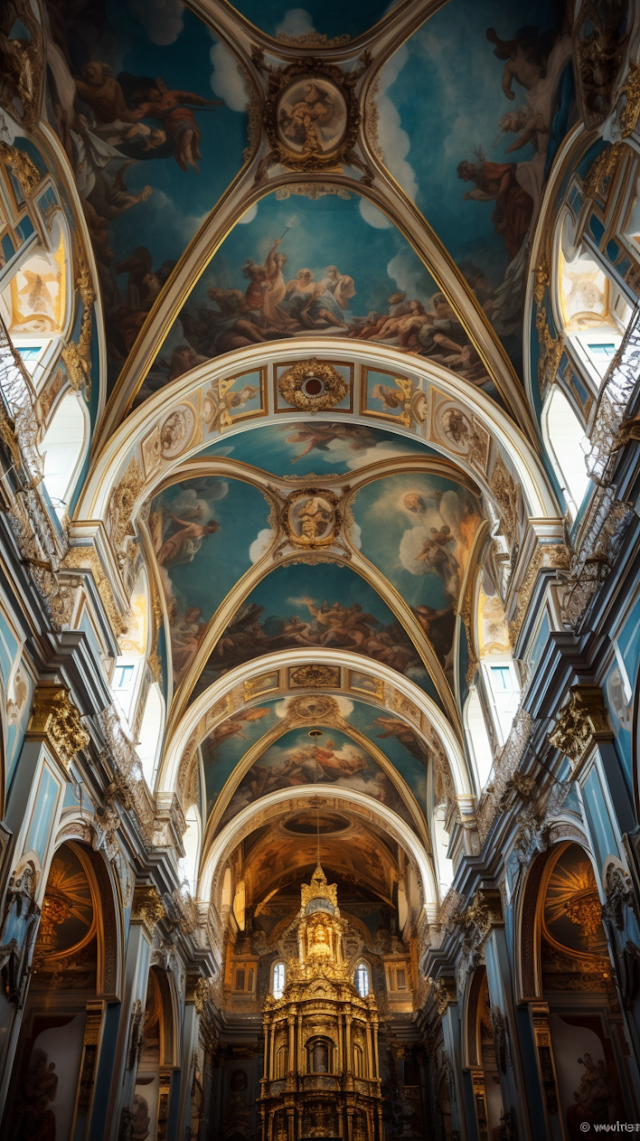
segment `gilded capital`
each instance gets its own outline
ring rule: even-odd
[[[594,744],[600,740],[612,740],[613,736],[609,722],[601,688],[596,685],[575,685],[570,688],[569,701],[559,712],[554,730],[549,736],[550,742],[568,758],[574,770]]]
[[[90,738],[81,721],[80,714],[70,698],[67,690],[63,686],[43,684],[36,689],[27,734],[28,739],[45,739],[64,768],[68,769],[70,764],[77,752],[88,745]]]
[[[442,1017],[449,1005],[457,1003],[457,991],[455,979],[451,978],[441,978],[437,980],[429,977],[430,991],[430,995],[433,999],[439,1016]]]
[[[139,886],[135,888],[132,907],[131,922],[141,924],[145,929],[148,935],[152,937],[155,925],[165,916],[165,909],[157,890],[154,886]]]

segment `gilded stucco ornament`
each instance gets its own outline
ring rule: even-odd
[[[287,719],[292,722],[336,721],[340,714],[339,704],[334,697],[324,694],[322,695],[302,695],[291,700],[287,709]]]
[[[0,159],[9,168],[19,184],[25,198],[30,198],[43,177],[28,155],[14,147],[0,141]]]
[[[620,866],[610,864],[605,877],[605,904],[603,910],[604,917],[611,922],[619,931],[623,931],[625,927],[625,916],[626,908],[632,904],[633,899],[632,880]]]
[[[339,170],[344,162],[364,169],[362,161],[353,153],[360,121],[360,110],[354,87],[370,62],[366,55],[360,67],[348,73],[318,58],[308,57],[284,67],[273,69],[265,65],[262,52],[254,53],[254,61],[269,73],[263,120],[270,149],[258,168],[255,181],[263,181],[270,167],[279,164],[292,171],[316,171]]]
[[[111,539],[121,567],[126,563],[125,549],[128,539],[134,535],[134,529],[131,521],[144,481],[141,469],[135,457],[130,463],[118,485],[113,489],[109,502],[107,514]]]
[[[7,28],[17,21],[28,34],[12,36],[5,30],[0,30],[0,106],[9,112],[11,116],[21,118],[24,127],[31,129],[37,126],[46,56],[43,43],[43,28],[34,13],[37,9],[27,0],[13,0],[11,8],[13,16]]]
[[[435,1004],[438,1015],[442,1018],[448,1006],[457,1003],[457,997],[456,984],[454,979],[442,978],[437,979],[429,978],[429,996]]]
[[[81,721],[79,712],[71,700],[65,687],[54,685],[40,685],[35,692],[30,719],[27,731],[27,737],[47,740],[51,748],[66,770],[77,753],[88,745],[90,738]]]
[[[596,685],[575,685],[570,688],[569,702],[559,711],[555,729],[549,735],[550,743],[562,752],[568,758],[574,769],[597,741],[613,739],[601,688]]]
[[[622,111],[620,121],[621,137],[626,138],[635,132],[640,114],[640,63],[631,63],[626,78],[619,91],[619,96],[625,95],[626,99],[625,105]]]
[[[312,413],[330,410],[344,399],[348,391],[347,381],[332,365],[312,360],[298,362],[285,371],[278,379],[278,389],[284,400],[294,408]]]
[[[597,156],[588,171],[584,181],[585,196],[591,199],[599,198],[606,203],[612,180],[626,148],[620,142],[606,148]]]
[[[585,125],[589,130],[599,127],[610,114],[616,80],[625,57],[629,36],[629,25],[622,22],[622,6],[590,3],[582,5],[583,14],[576,29],[575,50],[576,70],[579,100]]]
[[[282,524],[284,532],[293,545],[305,548],[315,548],[331,545],[339,531],[340,519],[337,507],[338,499],[334,493],[322,489],[308,488],[292,494],[288,499],[282,513]]]
[[[165,909],[157,890],[154,886],[135,886],[131,917],[131,921],[142,925],[150,937],[152,937],[155,926],[165,915]]]
[[[289,674],[289,688],[328,687],[338,688],[340,684],[340,667],[312,664],[290,669]]]

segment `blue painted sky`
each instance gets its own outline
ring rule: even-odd
[[[305,7],[293,7],[279,0],[238,0],[234,5],[241,14],[266,33],[273,36],[283,33],[298,37],[314,31],[331,38],[347,34],[352,39],[365,32],[377,22],[395,3],[390,4],[385,0],[353,0],[347,5],[341,0],[306,0]]]
[[[475,502],[469,492],[452,481],[436,475],[408,473],[388,477],[368,484],[359,491],[352,507],[354,518],[361,531],[360,539],[362,553],[378,567],[411,606],[428,605],[437,609],[447,606],[451,600],[447,595],[443,581],[434,573],[425,573],[425,564],[417,557],[424,541],[431,536],[432,527],[439,531],[443,524],[450,527],[452,546],[460,564],[464,558],[463,545],[455,528],[466,503],[475,514],[475,526],[479,517]],[[420,516],[406,506],[406,496],[415,493],[423,497],[424,511]],[[441,494],[440,505],[433,498],[434,492]]]
[[[346,734],[332,727],[323,729],[321,737],[309,737],[311,726],[301,729],[291,730],[278,739],[259,757],[238,787],[222,818],[223,825],[250,803],[276,789],[303,784],[317,784],[326,789],[334,785],[355,790],[371,796],[397,813],[409,823],[411,818],[401,797],[390,779],[366,750]]]
[[[257,656],[262,652],[285,648],[283,630],[284,622],[296,614],[304,623],[312,620],[306,600],[310,600],[319,608],[326,601],[330,607],[336,601],[347,608],[353,603],[359,603],[363,613],[373,615],[378,621],[377,631],[398,626],[395,617],[374,589],[357,574],[346,567],[336,564],[301,565],[291,564],[276,568],[251,593],[234,620],[238,620],[245,609],[253,605],[264,608],[257,619],[263,632],[271,639],[278,639],[269,643],[256,643],[256,652],[248,657]],[[228,658],[214,653],[205,668],[192,697],[237,662],[232,656]],[[435,698],[435,688],[425,668],[420,664],[411,664],[411,659],[404,654],[407,664],[401,671]],[[404,645],[409,645],[408,636],[397,630],[394,634]],[[365,666],[367,658],[363,653],[362,660]],[[318,647],[318,656],[324,652]],[[416,660],[418,656],[415,651],[412,656]]]
[[[223,436],[198,454],[224,455],[249,464],[279,476],[316,474],[323,475],[342,474],[395,455],[437,455],[435,451],[419,440],[401,436],[392,432],[342,421],[324,422],[319,419],[307,423],[285,424],[272,424],[248,430],[234,437]],[[311,435],[319,426],[322,431],[323,424],[336,432],[336,438],[315,443]],[[307,455],[302,454],[313,443]],[[306,437],[302,439],[293,438],[302,434]]]
[[[514,100],[508,99],[501,87],[505,62],[494,55],[494,44],[487,40],[487,29],[494,28],[501,40],[508,40],[527,24],[543,33],[562,21],[562,4],[549,0],[449,0],[393,57],[382,72],[379,133],[386,164],[432,225],[458,265],[469,263],[479,267],[494,286],[500,283],[508,264],[504,242],[492,222],[495,201],[465,201],[462,195],[473,187],[459,179],[456,166],[463,160],[477,162],[479,149],[488,161],[517,163],[532,159],[536,152],[531,142],[511,154],[505,152],[518,133],[500,131],[499,121],[505,113],[521,110],[526,104],[526,89],[513,79]]]
[[[246,290],[249,283],[242,270],[247,258],[262,264],[277,238],[283,238],[279,250],[288,258],[283,270],[284,281],[292,280],[300,268],[310,268],[318,281],[325,275],[327,266],[336,265],[340,273],[353,277],[356,292],[344,317],[347,323],[355,316],[366,316],[370,311],[389,312],[389,297],[400,290],[426,305],[437,290],[435,283],[405,239],[381,212],[356,195],[347,200],[329,194],[316,201],[303,196],[281,201],[269,195],[252,208],[230,233],[195,286],[185,305],[187,311],[200,304],[211,306],[206,289],[214,285],[224,289]],[[158,356],[168,359],[172,350],[185,339],[181,323],[178,318]]]
[[[151,197],[115,219],[109,227],[116,259],[124,257],[142,243],[151,250],[155,266],[167,258],[178,258],[220,196],[233,179],[242,165],[242,154],[247,138],[247,117],[244,110],[233,110],[225,100],[225,106],[196,111],[196,118],[202,132],[200,172],[181,170],[173,157],[138,163],[127,172],[127,186],[137,191],[147,184],[154,186]],[[170,89],[188,90],[208,99],[225,98],[212,89],[212,79],[224,91],[220,65],[216,68],[211,54],[217,42],[197,17],[186,8],[182,12],[182,29],[170,43],[154,43],[145,28],[130,10],[142,12],[141,5],[119,1],[106,5],[107,18],[120,47],[119,69],[138,75],[160,76]],[[98,41],[93,58],[102,59],[105,55]],[[230,54],[226,48],[219,52],[218,61]],[[230,56],[228,68],[236,67],[234,56]],[[151,25],[152,8],[144,21]]]
[[[393,714],[386,714],[381,710],[360,701],[354,701],[350,698],[353,709],[347,718],[350,723],[366,735],[392,762],[411,790],[424,812],[426,802],[426,781],[427,775],[425,765],[413,756],[397,737],[392,734],[386,735],[388,727],[378,724],[376,719],[386,717],[393,721]]]
[[[250,549],[261,531],[266,530],[269,505],[259,490],[241,481],[224,479],[212,476],[181,482],[163,491],[152,500],[151,513],[164,510],[188,521],[196,512],[198,521],[205,523],[216,521],[219,525],[218,531],[205,536],[199,549],[192,560],[168,568],[167,573],[180,607],[195,606],[202,608],[202,620],[208,620],[237,581],[252,563]],[[179,530],[181,524],[173,523],[173,531]]]
[[[272,700],[234,715],[217,728],[203,743],[202,752],[208,807],[209,812],[223,787],[242,757],[258,740],[279,722],[274,709],[278,700]],[[235,731],[231,734],[227,731],[231,728]]]

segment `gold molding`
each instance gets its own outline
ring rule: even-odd
[[[131,923],[141,924],[150,939],[152,938],[155,926],[165,915],[165,909],[155,886],[135,886],[131,914]]]
[[[71,700],[65,687],[55,684],[42,683],[36,688],[26,735],[27,739],[45,740],[66,771],[77,753],[89,744],[90,737],[82,724],[79,712]]]
[[[597,685],[583,684],[570,687],[568,703],[558,712],[555,729],[549,734],[549,742],[562,752],[569,760],[575,775],[577,770],[594,745],[602,741],[612,741],[614,736],[608,720],[608,715],[601,688]]]

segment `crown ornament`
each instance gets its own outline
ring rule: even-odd
[[[306,914],[321,910],[325,910],[339,916],[339,910],[337,904],[337,884],[329,885],[321,864],[318,863],[309,884],[301,884],[301,905]]]

